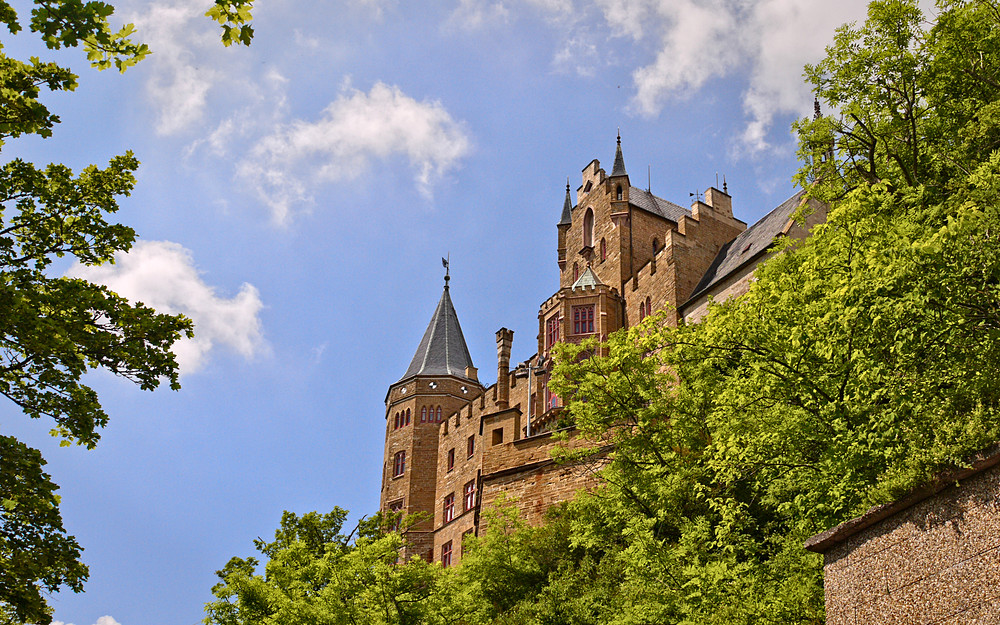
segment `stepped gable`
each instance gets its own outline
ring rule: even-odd
[[[630,186],[629,193],[629,203],[634,207],[664,218],[677,223],[685,216],[691,216],[690,210],[682,207],[667,200],[658,197],[646,190]]]
[[[474,366],[449,293],[449,288],[446,284],[439,302],[413,358],[409,366],[400,381],[416,376],[433,376],[446,375],[469,379],[466,373],[466,369]]]
[[[752,262],[757,262],[758,255],[770,248],[776,237],[785,234],[793,215],[804,199],[805,191],[800,191],[774,209],[722,248],[687,301],[691,301],[746,264]]]

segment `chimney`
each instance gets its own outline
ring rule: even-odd
[[[509,408],[510,381],[509,376],[509,366],[513,335],[513,331],[502,327],[496,334],[497,340],[498,367],[497,380],[497,387],[498,391],[497,400],[497,409],[502,410]]]

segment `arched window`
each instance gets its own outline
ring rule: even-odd
[[[583,222],[583,243],[584,247],[593,247],[593,242],[594,218],[593,208],[588,208],[585,214]]]
[[[436,410],[436,421],[440,422],[441,420],[442,422],[442,409],[439,405]]]
[[[600,242],[600,259],[602,262],[606,260],[607,255],[606,244],[606,239],[602,238]]]
[[[400,425],[400,413],[396,412],[394,416],[394,425],[393,429],[399,429]]]
[[[647,315],[651,315],[653,313],[651,303],[651,299],[648,295],[645,302],[646,306],[646,313]]]
[[[421,413],[421,421],[422,423],[427,421],[427,407],[423,407]]]
[[[641,321],[645,318],[646,314],[646,311],[645,302],[640,302],[639,313],[639,320]]]
[[[409,408],[407,408],[405,414],[405,425],[409,425],[411,422],[411,412]]]
[[[652,251],[654,256],[655,256],[659,248],[659,243],[657,239],[658,238],[654,238],[652,242]]]
[[[619,201],[623,199],[623,190],[621,185],[617,185],[616,190],[616,199],[619,200]]]
[[[573,281],[575,282],[579,277],[579,270],[578,263],[574,262],[573,269]]]

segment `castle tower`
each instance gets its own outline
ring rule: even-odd
[[[380,509],[404,514],[425,513],[428,518],[413,526],[407,535],[410,543],[403,555],[408,558],[414,553],[428,558],[433,546],[432,530],[435,507],[439,432],[442,423],[483,392],[450,297],[448,282],[451,276],[446,275],[443,292],[422,339],[404,375],[389,388],[386,398],[386,429],[383,482]]]

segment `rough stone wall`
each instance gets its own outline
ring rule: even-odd
[[[677,321],[676,308],[676,285],[677,273],[672,254],[673,236],[667,236],[668,244],[649,262],[637,271],[636,278],[627,285],[625,291],[627,326],[634,326],[640,322],[640,304],[645,302],[648,296],[653,312],[667,308],[668,322],[675,326]]]
[[[885,519],[848,538],[825,553],[825,588],[828,625],[899,625],[936,624],[947,625],[1000,623],[1000,466],[993,467]]]
[[[568,441],[554,441],[551,432],[490,447],[485,460],[482,483],[481,505],[484,510],[494,505],[501,496],[505,496],[517,506],[523,518],[530,524],[539,524],[544,521],[546,511],[553,505],[571,499],[578,491],[595,487],[598,483],[595,472],[602,462],[596,460],[588,463],[571,465],[561,465],[551,461],[551,452],[557,445],[573,449],[594,445],[594,442],[573,435]],[[480,532],[488,531],[486,524],[481,522]]]

